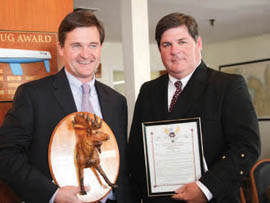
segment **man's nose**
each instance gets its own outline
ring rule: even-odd
[[[173,55],[178,54],[181,50],[179,46],[178,45],[174,45],[174,43],[171,47],[171,54]]]
[[[80,53],[80,56],[84,58],[88,58],[89,57],[91,53],[89,48],[87,47],[83,47]]]

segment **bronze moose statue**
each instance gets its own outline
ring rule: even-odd
[[[114,188],[118,186],[110,182],[110,181],[101,167],[100,162],[99,153],[101,153],[101,146],[105,141],[109,140],[109,135],[98,130],[102,127],[102,120],[98,121],[97,117],[94,113],[94,119],[91,119],[88,114],[84,113],[77,113],[74,118],[72,122],[76,137],[75,156],[75,164],[77,168],[77,172],[80,189],[82,195],[85,195],[86,193],[84,186],[84,168],[90,168],[93,172],[97,178],[100,184],[103,185],[97,173],[97,170],[104,179],[108,185]]]

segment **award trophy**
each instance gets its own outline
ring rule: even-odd
[[[118,187],[115,183],[117,178],[120,164],[118,145],[112,131],[105,121],[93,114],[85,112],[75,112],[70,114],[60,121],[56,127],[51,137],[49,148],[49,161],[50,171],[54,181],[59,187],[71,185],[80,187],[79,199],[83,202],[96,202],[108,195],[112,188]],[[86,191],[85,186],[89,187],[89,191]]]

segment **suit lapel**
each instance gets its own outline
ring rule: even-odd
[[[110,103],[110,98],[106,90],[105,90],[100,82],[96,80],[95,83],[95,85],[98,96],[100,106],[103,119],[104,120],[108,123],[109,122],[110,124],[110,118],[113,118],[111,114],[112,113]]]
[[[167,76],[161,79],[163,80],[159,83],[160,85],[157,90],[156,90],[158,94],[156,95],[160,95],[161,102],[156,102],[161,106],[157,106],[156,112],[157,111],[159,111],[162,117],[162,120],[166,118],[166,116],[168,113],[168,83],[169,79],[168,74],[165,75]],[[154,101],[157,101],[158,97],[158,96],[154,99],[157,99]]]
[[[71,112],[76,112],[77,110],[73,97],[70,86],[67,79],[66,75],[63,68],[62,70],[55,75],[53,83],[53,92],[55,96],[56,99],[62,108],[65,113],[68,114],[73,113]]]
[[[206,84],[207,74],[207,70],[206,65],[202,62],[196,70],[188,82],[186,86],[179,96],[179,97],[172,112],[168,114],[168,119],[183,118],[190,112],[193,112],[193,105],[201,101],[197,101],[203,93],[207,83]]]
[[[152,80],[149,84],[148,82],[144,85],[145,87],[146,92],[144,98],[147,99],[147,106],[149,106],[149,108],[147,108],[147,117],[143,118],[143,122],[146,121],[156,121],[167,120],[169,115],[168,110],[168,85],[169,79],[168,74],[165,74],[154,80]]]

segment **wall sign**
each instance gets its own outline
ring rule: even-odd
[[[0,101],[10,101],[12,100],[17,87],[21,84],[29,81],[38,79],[55,73],[58,71],[57,50],[56,44],[57,40],[57,33],[35,32],[5,31],[0,31],[0,97]]]

